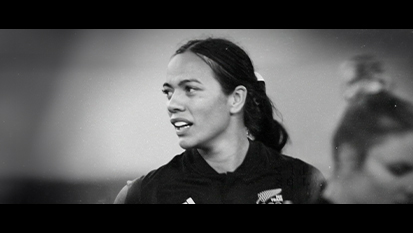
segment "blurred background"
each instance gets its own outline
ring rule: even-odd
[[[283,153],[314,165],[328,178],[332,169],[330,144],[333,131],[345,104],[339,70],[344,61],[356,55],[367,53],[374,54],[386,61],[384,68],[396,85],[395,91],[404,98],[412,99],[412,44],[413,30],[407,29],[142,29],[0,29],[0,203],[13,204],[108,204],[113,202],[117,194],[127,181],[140,176],[168,162],[176,155],[183,151],[178,145],[175,132],[169,121],[166,109],[166,99],[161,90],[165,77],[168,61],[177,48],[188,40],[210,36],[230,39],[245,49],[250,56],[257,70],[266,80],[267,92],[282,115],[283,122],[292,139]]]

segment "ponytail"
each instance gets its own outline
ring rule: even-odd
[[[265,83],[262,77],[259,73],[255,72],[255,74],[257,81],[249,89],[249,95],[247,98],[244,114],[245,124],[249,131],[256,140],[260,141],[269,147],[281,153],[284,147],[289,140],[289,136],[286,130],[280,122],[274,119],[274,109],[278,114],[278,112],[273,103],[266,93]]]

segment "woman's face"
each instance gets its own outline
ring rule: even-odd
[[[212,69],[200,58],[196,55],[190,52],[185,53],[174,56],[168,64],[166,81],[163,87],[163,91],[167,96],[167,108],[171,122],[174,127],[179,140],[179,145],[185,149],[195,147],[200,148],[212,146],[214,142],[222,139],[225,135],[230,121],[229,102],[228,97],[224,94],[218,81],[214,78]]]
[[[356,193],[355,197],[359,203],[377,203],[381,204],[385,203],[392,204],[400,203],[407,204],[413,204],[413,133],[389,137],[382,143],[372,148],[362,168],[355,177],[353,189]]]

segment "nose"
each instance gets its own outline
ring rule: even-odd
[[[174,92],[171,97],[167,102],[167,109],[169,113],[175,113],[180,112],[185,110],[185,109],[182,96],[180,96],[179,92]]]

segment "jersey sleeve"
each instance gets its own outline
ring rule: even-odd
[[[316,168],[312,167],[308,177],[306,183],[308,186],[307,190],[307,195],[309,202],[306,204],[312,204],[316,202],[320,196],[325,187],[326,184],[326,180],[322,173],[317,169]]]
[[[315,202],[319,197],[321,193],[324,188],[326,181],[322,173],[316,168],[311,165],[305,163],[300,160],[297,167],[298,174],[297,179],[298,186],[296,187],[300,190],[295,191],[299,195],[298,199],[301,204],[311,204]]]
[[[129,189],[129,186],[127,185],[125,185],[118,194],[115,199],[114,204],[125,204],[126,197]]]
[[[137,198],[139,201],[140,190],[141,192],[140,188],[143,177],[139,178],[135,178],[137,179],[131,181],[127,181],[127,183],[120,191],[115,199],[114,204],[128,204],[132,196],[139,197]]]

